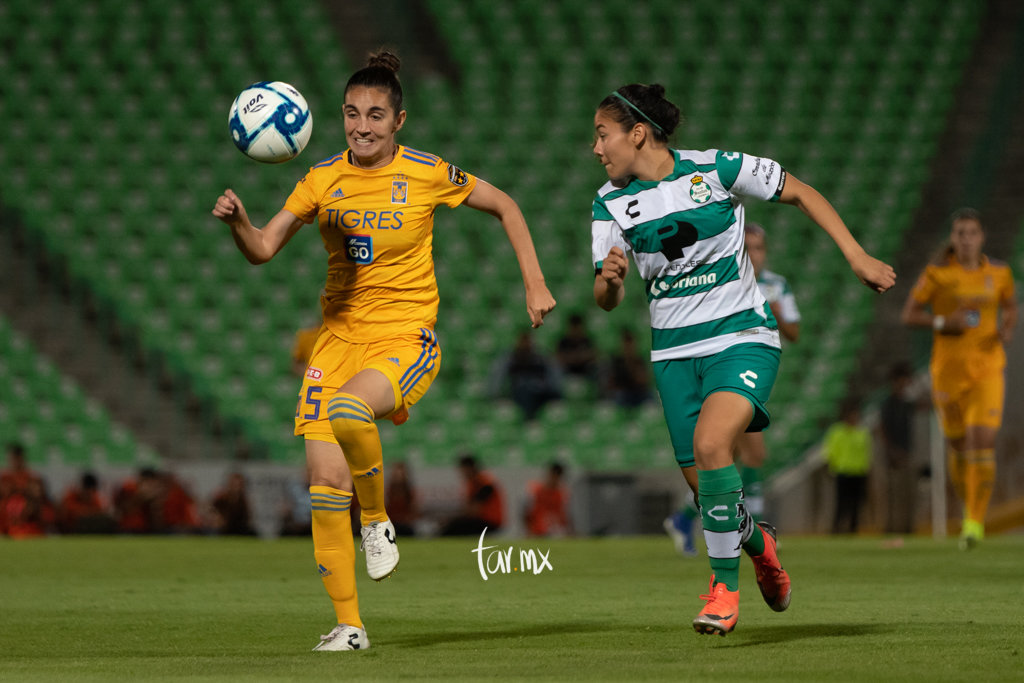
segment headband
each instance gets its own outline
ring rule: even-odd
[[[633,110],[641,117],[667,136],[666,131],[635,105],[617,91],[617,90],[610,93],[615,97],[622,101]]]

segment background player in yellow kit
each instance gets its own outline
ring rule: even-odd
[[[343,117],[348,149],[313,166],[297,184],[282,210],[261,229],[253,226],[239,197],[230,189],[217,199],[213,214],[229,225],[238,248],[254,265],[270,260],[302,226],[317,220],[328,257],[328,271],[321,303],[324,319],[303,382],[296,414],[296,434],[304,434],[312,504],[314,550],[318,568],[335,608],[338,625],[314,649],[322,651],[366,649],[369,645],[358,610],[354,571],[354,546],[349,515],[353,486],[361,508],[361,532],[369,576],[379,581],[393,573],[399,558],[394,529],[385,512],[381,444],[374,420],[387,417],[399,425],[408,418],[408,409],[422,397],[440,368],[441,351],[433,331],[439,302],[432,257],[433,214],[437,205],[468,206],[498,217],[517,256],[525,286],[527,312],[535,328],[556,304],[546,285],[525,219],[509,195],[431,154],[396,144],[395,136],[405,122],[397,55],[381,50],[350,78],[344,93]]]
[[[954,211],[949,245],[933,264],[928,265],[917,281],[904,306],[902,317],[904,324],[934,329],[930,367],[933,397],[947,442],[950,478],[965,507],[960,546],[968,550],[984,537],[984,521],[995,477],[995,440],[1002,421],[1005,384],[1004,371],[1006,360],[1004,345],[1009,342],[1016,322],[1017,312],[1012,274],[1007,264],[990,260],[982,251],[984,236],[980,215],[976,210],[965,208]]]

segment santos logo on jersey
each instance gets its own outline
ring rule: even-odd
[[[701,175],[697,175],[690,180],[691,186],[689,193],[692,200],[697,203],[702,204],[706,202],[711,198],[712,194],[711,188]]]

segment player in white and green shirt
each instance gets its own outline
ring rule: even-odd
[[[796,342],[799,337],[800,322],[801,316],[793,293],[785,277],[764,267],[767,259],[766,236],[764,228],[756,223],[747,223],[744,227],[744,239],[745,249],[752,265],[758,287],[769,305],[776,320],[781,338],[788,342]],[[755,521],[760,521],[764,511],[764,499],[762,489],[762,468],[767,455],[763,434],[759,432],[746,432],[740,436],[737,445],[738,461],[747,510]]]
[[[693,623],[697,632],[725,634],[735,627],[738,610],[738,572],[741,547],[752,557],[763,597],[778,612],[789,606],[790,582],[777,557],[772,527],[752,524],[745,509],[740,475],[732,460],[739,434],[765,429],[770,420],[765,406],[778,368],[780,344],[777,322],[759,289],[744,247],[744,198],[795,204],[833,238],[862,282],[880,292],[892,287],[894,271],[862,250],[833,208],[817,191],[788,174],[772,159],[716,150],[690,151],[669,148],[668,139],[680,122],[679,108],[664,98],[663,86],[633,84],[618,89],[601,102],[595,115],[594,151],[611,179],[598,192],[593,204],[594,299],[608,311],[621,304],[630,255],[646,287],[651,320],[654,370],[678,464],[698,500],[713,574],[705,605]]]

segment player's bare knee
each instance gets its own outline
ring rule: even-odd
[[[718,434],[694,434],[694,455],[697,466],[701,469],[715,469],[727,466],[732,463],[732,444],[725,440]]]

